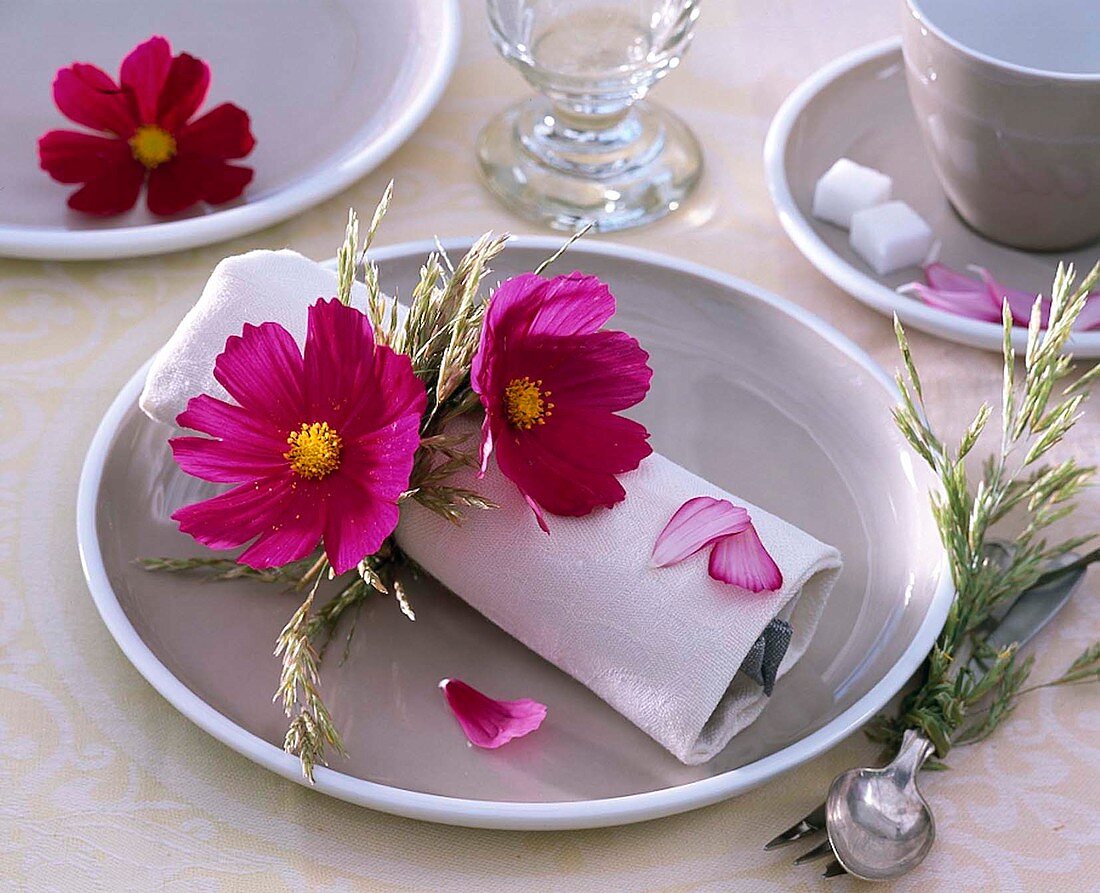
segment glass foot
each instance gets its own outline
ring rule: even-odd
[[[525,217],[560,230],[573,231],[591,221],[597,231],[607,232],[645,224],[676,210],[696,186],[703,166],[699,144],[687,126],[671,112],[644,101],[634,104],[626,116],[601,129],[571,128],[546,99],[537,96],[507,109],[488,123],[477,140],[477,156],[485,184],[510,208]]]

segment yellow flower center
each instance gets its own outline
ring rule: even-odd
[[[314,423],[310,424],[302,423],[300,430],[291,432],[287,439],[290,449],[283,455],[290,463],[292,471],[304,478],[311,480],[322,480],[340,468],[342,441],[336,431],[329,426],[327,422]]]
[[[151,125],[142,125],[137,128],[132,136],[128,141],[135,159],[147,168],[151,170],[175,156],[177,149],[176,140],[170,133],[159,127]]]
[[[505,412],[511,425],[522,430],[528,430],[536,424],[545,424],[545,419],[551,415],[554,404],[548,401],[551,391],[542,389],[542,380],[533,381],[527,376],[512,380],[506,387],[504,393]]]

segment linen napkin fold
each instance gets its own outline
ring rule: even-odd
[[[191,397],[204,393],[228,401],[229,395],[213,376],[214,363],[230,335],[240,335],[245,323],[280,322],[302,348],[305,341],[308,307],[321,297],[332,298],[338,293],[336,273],[292,250],[257,250],[223,259],[213,271],[198,300],[154,359],[139,401],[140,408],[153,419],[172,425]],[[367,291],[363,283],[355,282],[352,291],[353,304],[361,308],[366,307]]]
[[[459,528],[414,502],[405,503],[396,535],[400,546],[425,569],[491,621],[586,686],[684,762],[697,765],[711,758],[762,712],[774,681],[790,670],[806,650],[842,564],[838,551],[761,509],[731,495],[656,453],[620,479],[628,494],[624,502],[581,518],[549,517],[550,535],[543,534],[516,488],[493,465],[480,481],[471,469],[456,476],[455,485],[471,487],[498,504],[500,509],[473,512]],[[336,293],[335,273],[291,251],[256,251],[219,262],[198,301],[153,361],[139,404],[152,419],[171,424],[195,394],[227,397],[211,372],[228,336],[240,333],[244,323],[279,322],[303,345],[308,305]],[[708,577],[706,550],[672,567],[650,568],[649,559],[657,535],[682,503],[697,496],[724,498],[748,509],[760,538],[782,571],[784,582],[779,592],[751,593]],[[357,283],[352,301],[365,306],[365,288]],[[460,421],[476,437],[476,422]]]
[[[424,569],[502,629],[582,683],[688,765],[705,762],[721,751],[735,734],[754,722],[766,705],[771,682],[787,673],[807,649],[841,565],[839,553],[801,530],[711,484],[659,454],[652,454],[634,471],[619,477],[628,495],[622,503],[579,518],[548,516],[549,535],[542,532],[518,490],[492,465],[482,480],[469,470],[456,475],[455,486],[471,487],[500,507],[473,513],[458,527],[416,503],[404,505],[396,534],[399,545]],[[782,571],[784,582],[779,591],[755,593],[710,578],[707,549],[665,569],[649,566],[653,543],[671,516],[687,500],[701,495],[727,499],[748,509],[759,536]],[[762,672],[758,680],[738,670],[755,658]],[[783,656],[776,667],[767,666],[768,643]],[[790,638],[783,653],[783,629],[772,623],[777,619],[790,625]]]

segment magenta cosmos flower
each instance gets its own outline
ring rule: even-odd
[[[40,166],[54,179],[62,183],[79,183],[84,185],[70,196],[67,205],[77,211],[100,216],[119,214],[133,208],[143,184],[148,181],[147,206],[156,215],[174,215],[202,201],[215,205],[238,197],[253,177],[251,168],[226,163],[247,156],[255,144],[246,112],[231,103],[221,104],[195,120],[190,120],[204,101],[211,80],[208,64],[186,53],[173,56],[167,39],[156,35],[133,49],[121,64],[119,84],[98,67],[80,62],[58,71],[52,87],[56,107],[68,118],[99,133],[52,130],[39,139]]]
[[[214,375],[237,404],[203,395],[191,399],[176,421],[180,426],[209,434],[212,438],[185,436],[170,440],[175,459],[185,472],[208,481],[239,484],[220,496],[182,508],[172,515],[182,530],[212,549],[231,549],[255,540],[237,560],[256,568],[279,566],[306,557],[322,539],[328,559],[337,574],[354,568],[362,558],[376,551],[398,522],[397,499],[407,489],[426,399],[424,387],[412,372],[409,358],[376,344],[366,315],[333,299],[310,306],[304,358],[289,332],[279,324],[245,325],[242,336],[231,336],[216,361]]]
[[[515,484],[533,510],[541,528],[548,531],[544,513],[579,517],[599,506],[611,506],[625,498],[625,490],[615,476],[635,469],[652,451],[643,425],[616,414],[640,402],[646,396],[652,375],[646,351],[627,333],[601,329],[615,312],[615,300],[606,285],[597,278],[577,272],[548,280],[530,272],[502,282],[491,298],[470,377],[485,409],[481,452],[483,473],[492,451],[503,474]]]

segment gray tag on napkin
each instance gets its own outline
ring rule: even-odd
[[[792,638],[793,628],[788,622],[778,619],[772,619],[750,649],[740,667],[740,671],[762,687],[766,696],[771,696],[778,670]]]

